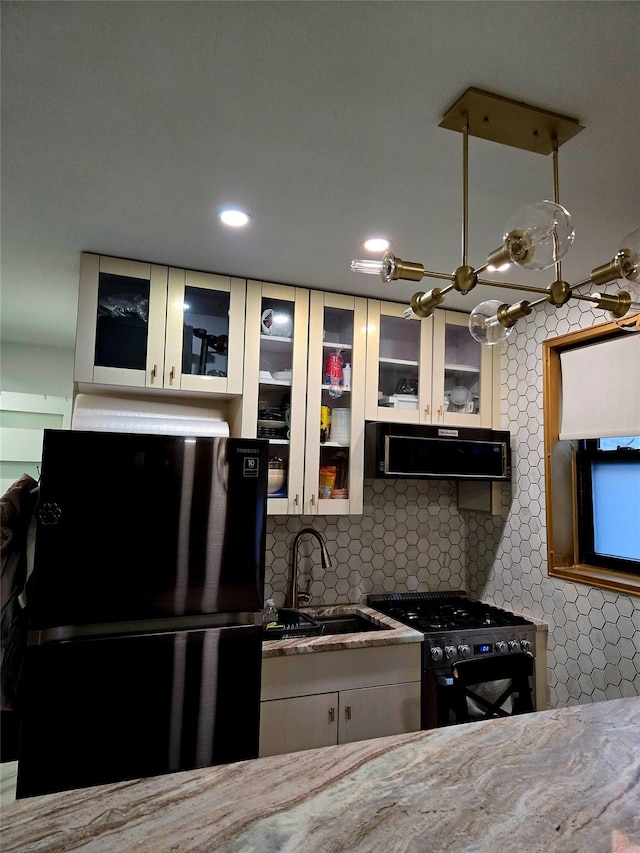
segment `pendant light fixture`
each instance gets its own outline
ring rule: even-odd
[[[419,281],[423,278],[439,279],[449,284],[414,293],[405,314],[407,318],[428,318],[452,290],[466,295],[478,284],[536,294],[540,298],[509,304],[494,300],[483,301],[472,310],[469,321],[470,334],[483,345],[495,345],[505,341],[519,320],[529,315],[538,306],[546,303],[558,307],[573,299],[585,301],[602,309],[625,330],[640,332],[640,294],[640,227],[626,236],[612,260],[592,270],[587,279],[571,285],[562,279],[561,262],[573,243],[574,230],[570,214],[559,202],[558,150],[561,145],[584,129],[576,119],[554,113],[474,88],[469,88],[446,113],[439,127],[461,132],[463,136],[463,185],[462,258],[460,266],[450,274],[427,270],[421,263],[407,262],[388,252],[381,260],[354,260],[351,264],[352,271],[381,275],[383,282],[398,280]],[[470,135],[536,153],[553,156],[554,201],[540,201],[522,208],[506,224],[500,246],[488,254],[484,263],[475,268],[468,263],[468,139]],[[555,279],[546,287],[535,287],[478,278],[483,272],[501,270],[514,264],[525,269],[544,270],[554,267]],[[615,293],[577,293],[578,289],[589,285],[599,287],[624,279],[626,288]]]

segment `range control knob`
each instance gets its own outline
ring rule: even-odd
[[[515,640],[511,640],[513,641],[509,641],[509,650],[512,652],[520,651],[520,643]]]
[[[431,648],[431,656],[433,660],[437,662],[442,661],[443,657],[443,652],[442,648],[436,646]]]
[[[527,652],[531,651],[531,643],[529,640],[525,639],[523,640],[522,640],[520,644],[523,651],[527,651]]]
[[[456,648],[453,646],[446,646],[444,650],[444,653],[447,660],[450,660],[456,657]]]
[[[469,655],[471,650],[468,644],[462,644],[458,646],[458,654],[461,658],[465,658]]]
[[[508,647],[506,642],[504,641],[498,641],[496,644],[496,649],[499,653],[503,654],[507,652],[508,651]]]

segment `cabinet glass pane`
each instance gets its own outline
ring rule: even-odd
[[[290,415],[293,358],[294,306],[292,302],[264,297],[262,302],[260,340],[259,391],[257,418],[257,437],[269,439],[269,476],[268,493],[270,497],[286,498],[288,494]]]
[[[381,315],[380,320],[380,346],[378,380],[378,405],[397,408],[417,409],[418,403],[419,381],[420,323],[402,318]]]
[[[349,460],[351,427],[351,366],[354,336],[353,311],[326,307],[324,311],[321,409],[319,416],[320,457],[319,476],[319,498],[324,499],[348,499]]]
[[[470,334],[466,325],[460,326],[447,324],[445,328],[445,394],[444,405],[446,411],[473,414],[479,412],[481,345]]]
[[[228,376],[229,321],[230,293],[189,286],[185,287],[182,362],[182,374],[224,377]]]
[[[145,370],[147,349],[150,284],[149,280],[100,272],[98,294],[98,309],[96,331],[95,362],[97,366],[128,369]]]

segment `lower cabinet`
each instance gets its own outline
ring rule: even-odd
[[[394,646],[372,647],[276,657],[263,659],[263,675],[260,734],[260,757],[414,731],[420,729],[420,644],[400,644]]]

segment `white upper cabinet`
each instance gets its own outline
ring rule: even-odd
[[[211,393],[230,396],[242,393],[244,330],[245,282],[241,279],[169,268],[164,266],[82,253],[74,377],[76,382],[145,389]]]
[[[368,303],[367,338],[367,381],[366,420],[406,423],[432,423],[432,340],[433,318],[408,320],[404,318],[405,305],[369,299]]]
[[[246,355],[241,420],[241,435],[268,439],[270,463],[268,509],[269,514],[305,515],[361,513],[362,509],[364,431],[366,299],[261,282],[249,281],[247,285]],[[339,360],[342,382],[332,386],[327,380],[327,367],[330,357]],[[329,417],[333,416],[332,434],[326,430],[321,434],[321,407]],[[345,386],[344,374],[351,378]]]
[[[310,296],[305,463],[304,514],[361,514],[363,509],[365,373],[366,355],[366,299],[312,290]],[[339,369],[332,375],[334,364]]]
[[[250,280],[247,284],[245,368],[240,430],[243,438],[268,438],[270,464],[268,494],[268,513],[273,514],[302,514],[304,475],[309,292],[305,289]]]
[[[481,345],[469,334],[467,314],[437,309],[432,317],[420,320],[404,318],[405,305],[368,299],[367,377],[366,420],[415,424],[432,424],[485,427],[497,426],[499,422],[499,354],[494,348]]]
[[[433,374],[432,399],[433,423],[460,426],[472,426],[491,427],[494,415],[493,394],[494,385],[493,378],[494,347],[483,346],[471,336],[468,327],[468,315],[445,310],[437,310],[434,315],[433,350]]]

